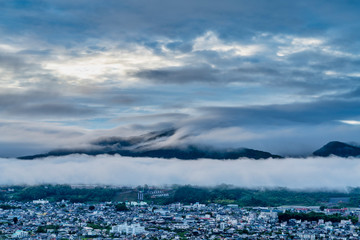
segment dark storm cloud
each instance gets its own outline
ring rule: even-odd
[[[195,82],[214,82],[218,81],[219,75],[219,71],[213,69],[209,67],[199,67],[201,68],[188,67],[184,67],[172,68],[167,69],[145,70],[140,71],[134,74],[135,76],[141,78],[145,80],[150,80],[156,82],[162,83],[179,84]]]
[[[359,78],[347,74],[355,71],[356,72],[359,66],[359,59],[332,56],[328,54],[324,54],[312,52],[303,52],[292,54],[286,61],[281,64],[275,61],[269,61],[264,64],[262,63],[248,64],[248,66],[238,68],[232,75],[232,81],[247,82],[252,82],[286,89],[286,88],[294,90],[298,89],[300,93],[305,95],[310,94],[320,94],[329,91],[347,91],[353,88],[360,85]],[[334,72],[334,74],[328,74]]]
[[[207,116],[217,116],[221,121],[228,122],[232,124],[245,125],[260,125],[264,126],[273,125],[288,125],[307,124],[311,125],[322,124],[360,116],[360,101],[353,101],[339,100],[337,101],[323,101],[308,103],[298,103],[279,105],[256,106],[242,107],[210,107],[201,109]]]
[[[343,73],[336,76],[326,75],[324,71],[320,71],[310,66],[303,65],[303,69],[298,69],[295,64],[291,63],[281,66],[277,63],[273,62],[269,62],[266,64],[246,64],[240,67],[232,69],[224,69],[184,67],[154,69],[148,70],[141,70],[132,75],[149,82],[168,84],[182,84],[197,83],[222,85],[232,83],[260,84],[265,87],[270,86],[285,90],[288,89],[301,95],[309,95],[326,93],[330,91],[345,92],[351,90],[356,86],[360,86],[359,77],[347,76]],[[331,65],[326,67],[327,70],[332,69],[344,72],[349,71],[348,68],[338,66],[333,68]],[[350,68],[355,70],[357,65]]]
[[[92,108],[87,106],[80,103],[71,102],[75,100],[65,98],[58,93],[54,92],[48,92],[36,90],[34,91],[11,93],[0,93],[0,112],[4,114],[9,114],[15,116],[23,116],[31,118],[36,118],[43,117],[47,118],[70,117],[77,118],[87,116],[93,116],[98,114],[101,112],[100,109]]]
[[[215,1],[196,1],[166,2],[154,0],[151,5],[143,1],[107,1],[107,5],[96,1],[14,1],[0,3],[4,14],[0,17],[2,30],[16,36],[25,29],[34,37],[53,43],[63,45],[74,45],[82,39],[95,39],[93,48],[100,49],[95,45],[103,39],[117,39],[119,49],[126,42],[142,44],[160,54],[158,40],[173,39],[166,46],[173,50],[190,51],[193,39],[207,31],[217,32],[220,38],[226,41],[238,41],[252,44],[254,35],[265,32],[271,36],[282,35],[290,35],[304,37],[323,37],[332,46],[339,50],[346,49],[350,42],[358,42],[356,36],[347,34],[346,42],[335,41],[335,36],[341,35],[342,28],[347,33],[354,32],[358,18],[357,9],[360,4],[349,1],[344,2],[330,1],[306,1],[290,3],[286,1],[227,1],[219,3]],[[151,80],[156,83],[168,83],[215,82],[224,84],[231,82],[250,82],[283,87],[293,87],[308,92],[333,90],[337,88],[344,89],[355,82],[348,78],[340,82],[338,78],[328,79],[322,71],[333,70],[342,71],[342,75],[357,68],[359,60],[348,57],[337,57],[321,54],[315,49],[293,53],[280,63],[274,60],[266,53],[248,60],[253,63],[249,68],[242,66],[247,58],[227,60],[210,51],[197,52],[188,67],[139,69],[135,75],[140,78]],[[207,55],[212,55],[208,63],[219,65],[216,69],[198,66],[197,61]],[[22,50],[23,53],[49,54],[49,50]],[[269,36],[268,42],[261,42],[271,48],[278,47]],[[51,74],[43,72],[41,79],[54,78]],[[238,67],[240,71],[231,71]],[[273,70],[264,73],[264,69]],[[73,55],[80,55],[75,50]]]
[[[122,117],[115,120],[120,121],[148,121],[155,120],[166,119],[166,121],[173,120],[181,120],[190,117],[188,114],[180,113],[164,113],[162,114],[156,114],[140,115],[136,115],[134,116]]]
[[[233,51],[239,49],[240,53],[242,48],[246,50],[247,44],[250,40],[243,40],[244,45],[235,45],[239,42],[227,42],[219,38],[215,33],[210,32],[203,42],[197,43],[201,49],[201,44],[211,44],[203,48],[206,50],[192,50],[190,61],[194,64],[179,67],[144,69],[138,70],[133,76],[156,83],[171,83],[184,84],[198,82],[225,85],[232,83],[242,83],[276,87],[284,90],[288,89],[300,95],[320,95],[332,91],[345,92],[360,84],[358,80],[358,72],[360,60],[359,56],[350,52],[343,52],[339,50],[339,46],[329,44],[329,39],[325,36],[317,36],[320,38],[303,38],[296,36],[283,36],[280,44],[276,38],[280,36],[273,35],[269,38],[265,38],[254,42],[259,49],[260,53],[255,53],[250,56],[236,56]],[[205,61],[209,67],[203,66]]]
[[[65,104],[53,103],[48,104],[44,104],[30,105],[26,105],[14,111],[11,108],[10,112],[14,113],[14,112],[21,115],[30,115],[58,117],[69,117],[78,116],[76,117],[83,116],[92,116],[96,113],[95,109],[91,109],[85,106],[75,106],[72,104]]]
[[[260,75],[275,76],[279,76],[281,75],[279,71],[276,69],[271,68],[267,67],[260,67],[262,66],[257,67],[253,66],[255,67],[240,67],[237,69],[235,70],[237,71],[241,74],[249,74]]]
[[[108,102],[114,104],[127,104],[129,105],[134,104],[140,101],[141,97],[137,96],[137,97],[129,95],[123,95],[120,94],[112,96],[107,96]]]
[[[360,96],[360,87],[356,88],[355,89],[348,92],[342,95],[341,96],[341,97],[346,98],[358,98],[359,100]]]
[[[33,66],[33,65],[27,63],[20,57],[16,55],[9,54],[5,54],[0,52],[0,65],[4,68],[12,70],[22,70],[27,69]]]
[[[29,119],[63,119],[76,119],[108,116],[110,109],[115,108],[126,107],[144,102],[144,98],[141,94],[125,91],[115,88],[88,88],[87,91],[78,86],[76,88],[70,89],[66,86],[59,87],[58,89],[52,89],[41,88],[42,84],[37,85],[33,85],[31,90],[21,91],[12,89],[5,91],[0,91],[0,114],[4,114],[11,118],[18,116],[22,118],[26,117]],[[69,92],[73,94],[68,95]]]
[[[59,93],[49,91],[33,90],[29,90],[29,91],[22,92],[18,92],[14,91],[0,92],[0,103],[4,109],[7,105],[10,109],[17,105],[26,104],[32,102],[46,102],[52,99],[53,100],[58,100],[60,96]]]

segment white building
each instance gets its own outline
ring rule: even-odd
[[[114,226],[113,226],[110,232],[113,233],[117,233],[129,235],[135,235],[139,234],[144,233],[146,232],[144,227],[140,226],[140,224],[138,223],[129,225],[126,223],[123,224]]]
[[[188,229],[191,227],[187,224],[174,224],[174,226],[173,224],[174,228],[184,230]]]
[[[147,203],[142,201],[141,202],[137,202],[131,201],[133,202],[127,202],[125,203],[127,207],[128,206],[147,206],[148,204]]]
[[[46,204],[50,202],[47,200],[40,199],[38,200],[33,200],[33,203],[36,204]]]
[[[11,237],[14,238],[24,238],[28,237],[28,232],[22,231],[23,230],[18,230],[14,233],[13,233]]]
[[[220,230],[225,230],[226,226],[227,225],[223,222],[221,223],[220,224]]]

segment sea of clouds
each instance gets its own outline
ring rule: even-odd
[[[189,160],[146,158],[139,158],[103,155],[95,156],[80,155],[79,154],[61,157],[52,157],[34,160],[21,160],[10,158],[0,158],[0,185],[26,184],[30,185],[41,184],[89,184],[134,186],[147,184],[152,185],[187,184],[207,186],[212,186],[222,184],[229,184],[242,187],[284,187],[296,189],[302,189],[306,188],[317,189],[321,188],[340,189],[360,186],[360,159],[352,158],[329,157],[325,158],[319,157],[254,160],[247,159],[231,160],[212,160],[208,159],[194,160]]]

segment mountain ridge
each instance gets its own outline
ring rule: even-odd
[[[177,146],[165,146],[161,147],[166,140],[176,134],[176,129],[171,128],[166,130],[150,132],[142,135],[130,137],[115,137],[117,136],[99,138],[91,142],[91,148],[80,148],[58,149],[46,153],[19,157],[17,159],[29,160],[57,156],[65,156],[73,154],[84,154],[94,156],[104,154],[113,155],[118,154],[122,156],[133,157],[140,157],[163,158],[167,159],[174,158],[186,160],[205,158],[223,160],[227,159],[232,160],[242,158],[256,159],[281,158],[284,157],[264,151],[247,148],[227,148],[219,149],[209,146],[189,144]],[[327,157],[331,155],[342,157],[356,157],[360,156],[360,147],[338,141],[331,141],[326,144],[317,150],[313,152],[312,156]]]
[[[247,148],[239,148],[217,149],[206,146],[198,146],[191,144],[181,146],[151,147],[156,143],[166,139],[172,136],[176,133],[176,129],[168,129],[168,130],[153,132],[138,136],[125,138],[119,137],[100,138],[92,142],[93,148],[87,149],[83,148],[65,149],[59,149],[51,151],[47,153],[27,156],[18,157],[18,159],[29,160],[54,156],[64,156],[72,154],[78,154],[95,155],[106,154],[113,155],[117,154],[130,157],[143,157],[164,158],[168,159],[173,158],[177,158],[183,160],[206,158],[223,160],[228,159],[249,158],[254,159],[281,158],[281,156],[272,154],[268,152]]]

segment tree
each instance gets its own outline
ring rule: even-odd
[[[95,209],[95,206],[91,205],[90,207],[89,205],[89,210],[92,211]]]
[[[125,203],[119,203],[121,204],[117,204],[115,207],[116,211],[126,211],[130,210],[126,207]]]
[[[174,194],[174,201],[177,202],[191,203],[200,202],[205,202],[209,199],[210,195],[208,190],[204,188],[197,187],[193,187],[189,185],[181,187],[177,188]]]
[[[13,219],[14,224],[17,224],[18,223],[18,219],[19,218],[15,217]]]
[[[37,231],[36,229],[36,233],[46,233],[47,231],[45,226],[38,226]]]

